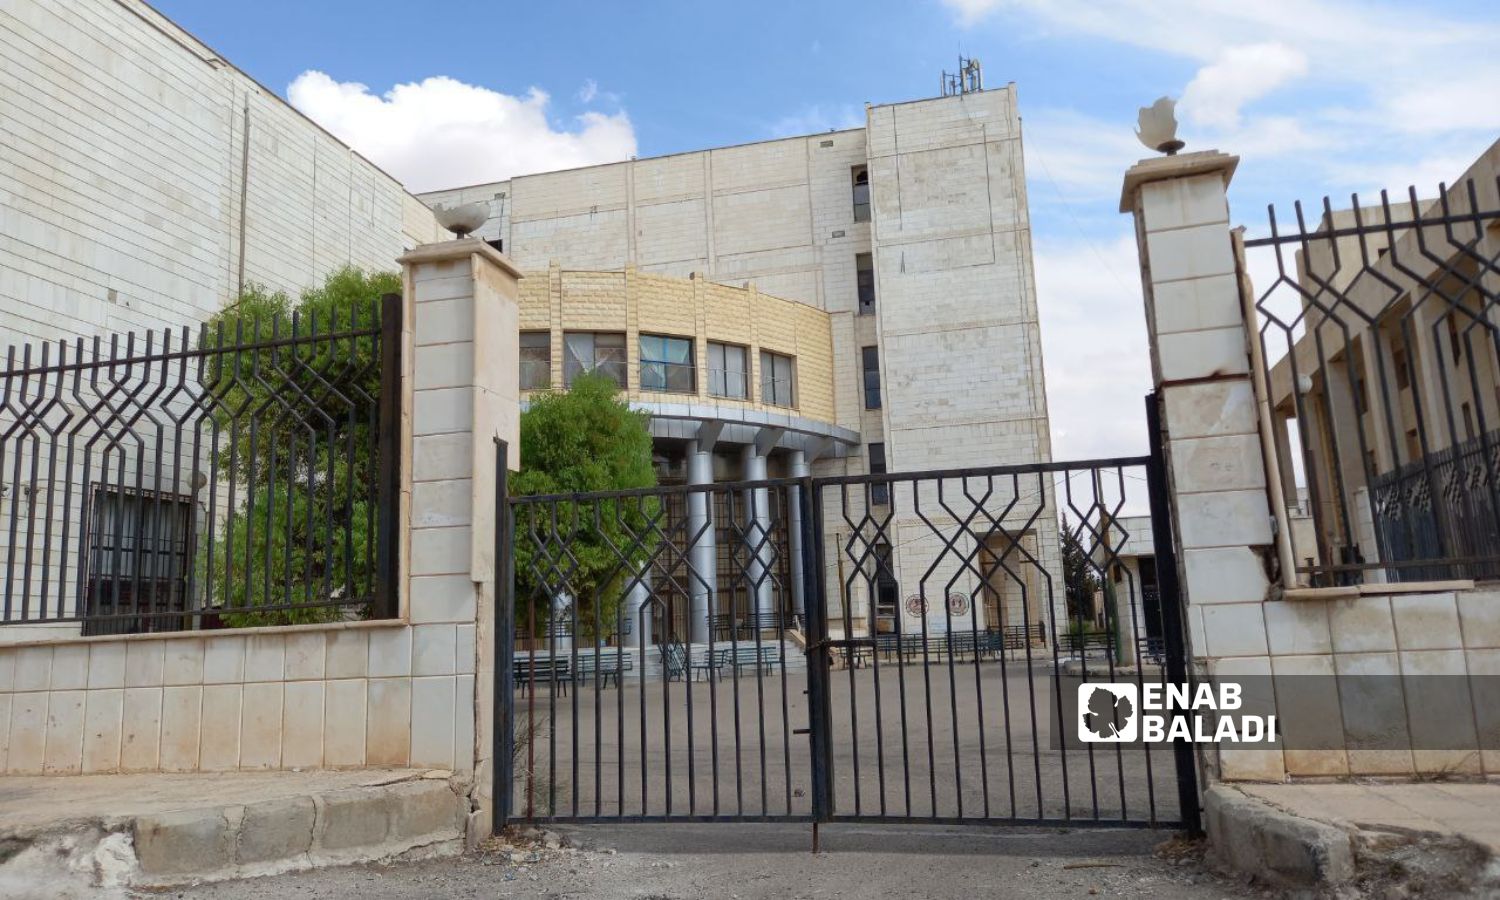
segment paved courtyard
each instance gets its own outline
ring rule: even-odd
[[[943,819],[974,818],[1171,822],[1177,819],[1175,772],[1170,747],[1091,745],[1056,739],[1060,698],[1070,723],[1076,679],[1055,678],[1050,662],[960,662],[947,664],[869,667],[831,672],[832,765],[836,815]],[[582,686],[567,696],[517,694],[517,810],[564,816],[760,816],[811,815],[811,774],[806,672],[765,675],[748,672],[718,681],[666,682],[627,679],[623,687]]]

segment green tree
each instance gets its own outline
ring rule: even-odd
[[[1063,570],[1068,618],[1074,622],[1088,622],[1092,620],[1093,599],[1101,584],[1088,553],[1064,516],[1062,523],[1062,542]]]
[[[208,355],[199,381],[215,399],[210,415],[218,436],[215,464],[218,487],[236,505],[197,554],[197,576],[211,603],[231,609],[335,601],[366,615],[374,583],[376,518],[376,430],[381,378],[378,342],[373,336],[288,343],[276,339],[379,328],[381,294],[401,291],[400,275],[345,268],[328,276],[322,286],[304,291],[295,302],[284,294],[253,286],[208,322],[204,346],[231,351]],[[340,618],[339,607],[313,606],[301,609],[225,613],[221,619],[231,627],[313,623]]]
[[[660,511],[659,500],[649,497],[520,505],[517,509],[516,534],[517,626],[545,623],[566,575],[566,588],[577,602],[581,635],[591,637],[596,614],[606,633],[614,626],[619,603],[630,574],[621,559]],[[656,484],[647,414],[631,410],[611,378],[591,372],[577,375],[568,391],[536,394],[520,420],[522,470],[510,479],[512,493],[519,496],[580,493],[650,487]],[[639,562],[654,545],[648,542],[627,561]]]

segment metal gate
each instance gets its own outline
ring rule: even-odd
[[[1076,685],[1085,681],[1186,681],[1183,633],[1159,446],[1151,456],[923,472],[670,486],[630,491],[502,499],[495,683],[497,825],[510,821],[848,821],[1198,827],[1194,756],[1189,745],[1081,744],[1074,728]]]

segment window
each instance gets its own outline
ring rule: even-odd
[[[794,375],[794,362],[792,357],[768,351],[762,351],[760,356],[761,376],[761,401],[766,404],[789,407],[794,405],[795,392]]]
[[[869,180],[867,167],[862,165],[852,167],[851,172],[853,208],[853,217],[855,222],[869,222],[871,217]]]
[[[642,390],[682,393],[696,393],[696,386],[692,339],[688,338],[651,335],[640,335],[640,386]]]
[[[86,611],[91,616],[178,611],[187,609],[188,549],[193,525],[192,506],[188,498],[150,492],[141,493],[115,488],[98,488],[93,495],[88,528],[87,584]],[[85,635],[174,630],[182,626],[177,617],[138,619],[127,618],[85,622]]]
[[[595,371],[610,378],[623,388],[626,384],[627,362],[625,348],[625,337],[623,333],[601,332],[571,332],[564,335],[565,363],[565,384],[570,386],[577,375],[586,371]]]
[[[1475,430],[1473,414],[1470,406],[1467,402],[1462,404],[1461,410],[1465,431],[1465,439],[1471,441],[1475,438]]]
[[[863,383],[866,409],[880,409],[882,405],[880,382],[879,361],[878,347],[874,346],[862,347],[862,361]]]
[[[748,383],[749,379],[748,353],[745,347],[717,342],[708,342],[708,359],[709,395],[737,399],[749,399]]]
[[[869,253],[861,253],[856,255],[856,267],[858,302],[858,314],[867,315],[874,313],[876,300],[875,291],[875,275],[873,265],[873,256]]]
[[[880,541],[875,544],[874,553],[877,569],[875,574],[876,586],[876,632],[881,633],[895,632],[896,628],[897,607],[899,602],[899,587],[894,576],[894,565],[890,544],[884,541]]]
[[[884,444],[879,442],[868,444],[869,470],[870,475],[884,475],[887,471]],[[873,483],[871,487],[870,495],[872,503],[878,505],[888,505],[890,488],[889,483]]]
[[[1462,357],[1462,345],[1455,311],[1449,311],[1447,318],[1447,324],[1451,347],[1451,356],[1454,363],[1460,362]]]
[[[529,331],[520,333],[520,389],[525,390],[544,390],[551,387],[551,378],[550,333],[545,331]]]
[[[1396,384],[1398,391],[1410,387],[1410,374],[1407,363],[1407,358],[1403,349],[1393,349],[1392,358]]]

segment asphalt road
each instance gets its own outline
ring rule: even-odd
[[[581,849],[518,851],[514,862],[504,852],[394,866],[361,866],[211,885],[170,892],[167,896],[219,900],[296,900],[353,897],[368,900],[395,898],[679,898],[924,898],[975,897],[1076,898],[1080,897],[1225,898],[1262,896],[1257,892],[1208,872],[1190,855],[1181,862],[1153,857],[1152,848],[1172,835],[1147,830],[1050,830],[1011,828],[920,828],[885,826],[824,826],[821,854],[810,853],[810,826],[717,824],[600,826],[556,830]]]

